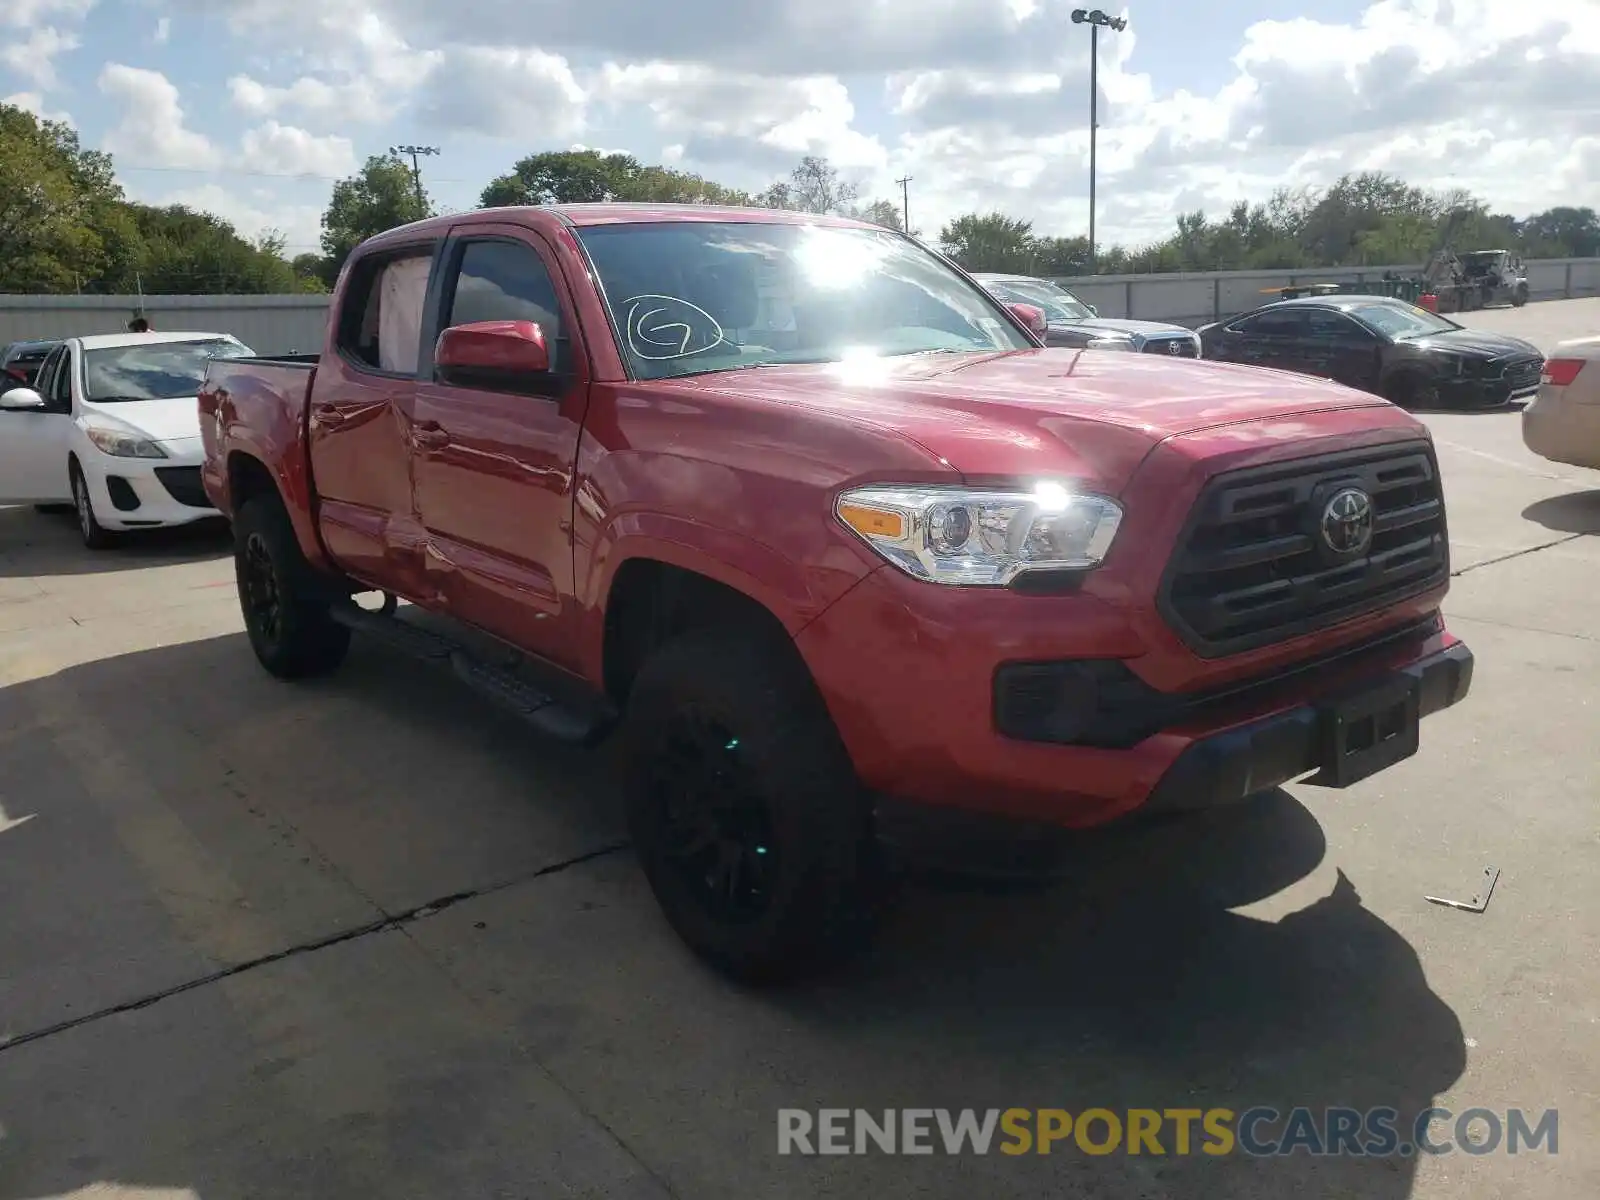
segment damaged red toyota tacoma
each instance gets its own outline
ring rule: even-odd
[[[1043,838],[1147,813],[1229,804],[1295,779],[1342,788],[1417,752],[1419,721],[1467,694],[1474,659],[1441,620],[1450,559],[1439,467],[1427,428],[1385,400],[1326,382],[1236,365],[1042,348],[1037,309],[1003,306],[953,265],[908,237],[848,220],[764,210],[604,204],[485,210],[409,224],[365,242],[342,270],[320,356],[217,360],[200,395],[207,494],[235,527],[238,589],[249,639],[264,668],[286,679],[332,672],[357,630],[438,665],[550,735],[587,741],[618,731],[633,845],[668,921],[695,951],[732,974],[769,978],[817,966],[861,941],[885,862],[951,851],[978,867],[1032,869]]]

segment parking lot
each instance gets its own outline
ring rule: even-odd
[[[260,671],[242,634],[226,537],[203,529],[90,554],[67,517],[0,511],[0,1200],[62,1196],[103,1184],[124,1197],[588,1197],[1159,1198],[1590,1198],[1600,1195],[1600,604],[1600,474],[1543,462],[1522,448],[1516,413],[1428,414],[1444,468],[1456,576],[1445,612],[1479,657],[1472,696],[1424,724],[1421,755],[1344,793],[1294,786],[1241,809],[1083,841],[1081,870],[1049,890],[916,885],[902,899],[876,951],[827,982],[767,995],[733,988],[699,966],[668,931],[627,852],[605,754],[554,746],[410,660],[359,642],[342,674],[294,688]],[[1393,1108],[1411,1114],[1433,1105],[1560,1111],[1560,1152],[1355,1158],[1088,1155],[1063,1142],[1052,1155],[779,1157],[779,1108]],[[1600,330],[1600,298],[1465,316],[1541,344]],[[1428,904],[1425,894],[1471,897],[1488,865],[1503,873],[1481,915]]]

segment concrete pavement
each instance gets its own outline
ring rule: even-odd
[[[1600,843],[1596,830],[1600,475],[1544,463],[1522,449],[1515,414],[1431,415],[1449,495],[1457,577],[1446,612],[1480,657],[1471,699],[1425,725],[1421,755],[1343,794],[1295,787],[1241,810],[1086,842],[1071,885],[1006,893],[918,889],[905,897],[878,950],[835,980],[776,995],[745,993],[699,969],[669,934],[625,851],[606,757],[554,747],[411,662],[362,644],[336,679],[294,688],[264,677],[241,636],[225,542],[202,531],[93,556],[77,547],[69,519],[0,511],[0,1200],[101,1192],[131,1197],[858,1197],[1270,1197],[1578,1200],[1600,1194]],[[782,1158],[775,1153],[778,1107],[1389,1107],[1412,1112],[1430,1106],[1561,1108],[1560,1154],[1370,1160],[1110,1156]],[[1600,300],[1469,315],[1545,342],[1600,326]],[[1491,907],[1480,916],[1428,905],[1423,893],[1469,894],[1486,863],[1504,871]]]

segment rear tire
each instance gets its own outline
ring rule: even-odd
[[[80,535],[86,548],[93,550],[108,549],[117,543],[116,534],[100,525],[93,510],[92,498],[80,465],[74,459],[69,466],[69,477],[73,498],[73,505],[77,518]]]
[[[669,923],[690,949],[721,971],[742,981],[772,983],[824,969],[861,947],[872,934],[885,892],[864,794],[823,702],[792,652],[756,635],[700,630],[665,644],[644,664],[631,689],[626,718],[626,792],[631,836],[642,868]]]
[[[301,679],[331,673],[343,663],[349,648],[351,629],[331,619],[331,595],[318,584],[317,577],[302,553],[287,512],[277,496],[258,496],[244,503],[234,521],[236,581],[247,633],[256,656],[265,670],[282,679]]]
[[[1529,299],[1529,290],[1526,284],[1517,287],[1512,297],[1512,305],[1519,308],[1525,305]]]

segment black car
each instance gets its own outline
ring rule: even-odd
[[[1471,329],[1405,301],[1383,296],[1335,295],[1279,301],[1200,330],[1205,358],[1279,369],[1326,378],[1409,407],[1492,407],[1535,396],[1545,358],[1534,344],[1507,335]]]
[[[21,341],[12,343],[0,349],[0,393],[18,387],[31,387],[46,357],[60,343],[52,341]]]
[[[1004,304],[1029,304],[1044,311],[1046,320],[1045,345],[1052,347],[1103,349],[1163,354],[1191,358],[1200,357],[1200,341],[1191,329],[1170,323],[1099,317],[1096,310],[1062,287],[1047,280],[1026,276],[976,272],[972,277]]]

